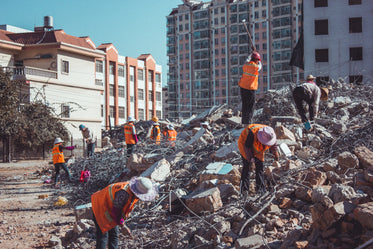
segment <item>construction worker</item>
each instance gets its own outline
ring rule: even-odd
[[[95,145],[96,139],[95,139],[93,131],[87,127],[82,124],[78,126],[80,127],[79,128],[82,133],[83,139],[86,142],[87,146],[87,153],[88,157],[92,156],[94,155]]]
[[[61,144],[64,142],[60,137],[56,138],[54,142],[54,146],[52,150],[53,162],[55,169],[55,182],[54,186],[57,187],[58,185],[58,179],[60,175],[60,170],[61,166],[62,168],[66,173],[68,177],[69,182],[71,182],[71,175],[67,167],[64,157],[63,151],[64,149],[69,150],[71,151],[75,149],[75,146],[70,146],[66,147]]]
[[[152,180],[144,177],[134,177],[128,182],[122,182],[114,183],[99,191],[98,191],[91,196],[92,209],[93,213],[93,218],[96,228],[96,248],[105,249],[109,241],[109,249],[114,249],[118,248],[119,240],[119,226],[122,233],[132,236],[130,229],[124,224],[124,221],[128,216],[134,207],[138,200],[147,201],[152,201],[157,196],[158,192],[156,185]]]
[[[166,141],[167,139],[169,146],[170,144],[173,148],[175,145],[176,138],[177,136],[177,132],[172,124],[168,124],[166,127],[165,131],[166,131],[165,135],[164,137]]]
[[[243,67],[243,73],[239,82],[240,89],[242,102],[242,116],[241,123],[245,126],[251,123],[251,120],[253,116],[254,111],[255,99],[255,92],[258,88],[258,80],[259,72],[262,67],[260,55],[258,52],[253,52],[247,59]]]
[[[126,142],[127,150],[127,157],[131,157],[130,156],[132,153],[134,148],[138,141],[138,139],[136,131],[134,124],[135,119],[131,117],[128,117],[127,122],[124,126],[125,142]]]
[[[299,114],[306,130],[311,130],[311,125],[310,121],[313,121],[316,116],[318,112],[319,108],[320,99],[327,100],[329,92],[327,88],[322,87],[318,87],[314,81],[317,78],[312,75],[307,75],[306,82],[296,87],[293,91],[293,98],[297,108]],[[306,116],[306,112],[303,106],[303,101],[308,104],[309,114],[309,120]]]
[[[243,167],[241,175],[241,179],[240,188],[241,194],[249,191],[250,176],[250,172],[254,163],[255,167],[256,181],[256,192],[259,193],[265,191],[264,175],[263,170],[263,164],[265,156],[265,152],[270,149],[274,156],[276,161],[279,161],[279,156],[276,143],[276,135],[274,131],[271,127],[261,124],[252,124],[244,128],[238,140],[238,146],[243,162]]]
[[[159,120],[155,115],[152,119],[153,124],[152,127],[150,137],[151,141],[152,140],[158,145],[160,144],[161,136],[161,132],[159,123],[158,122]]]

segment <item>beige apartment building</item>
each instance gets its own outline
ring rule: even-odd
[[[137,58],[133,58],[119,55],[118,51],[113,44],[102,44],[97,47],[89,37],[77,37],[66,34],[63,30],[53,30],[50,26],[36,27],[33,32],[7,25],[0,25],[0,69],[13,72],[13,79],[23,80],[24,84],[26,101],[31,101],[44,99],[47,104],[53,107],[56,113],[64,123],[74,141],[81,141],[82,136],[78,128],[81,123],[92,129],[97,138],[97,146],[101,147],[101,131],[117,125],[124,124],[129,115],[139,120],[149,120],[154,114],[162,118],[162,69],[150,54],[142,54]]]
[[[207,2],[184,0],[182,4],[173,9],[167,17],[167,50],[169,71],[168,76],[168,92],[169,118],[183,119],[200,112],[215,105],[226,104],[232,107],[240,103],[240,94],[238,83],[242,73],[242,67],[251,51],[251,44],[243,23],[245,21],[250,32],[255,48],[261,54],[263,67],[259,77],[259,86],[257,94],[261,94],[270,89],[277,89],[293,81],[294,82],[304,77],[297,68],[289,66],[291,55],[300,35],[300,30],[302,7],[302,0],[214,0]]]

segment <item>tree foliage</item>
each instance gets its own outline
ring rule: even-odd
[[[53,142],[56,137],[60,137],[66,141],[68,141],[68,132],[59,118],[55,114],[53,108],[40,101],[36,101],[29,103],[21,103],[20,96],[21,86],[25,84],[24,82],[12,81],[9,73],[0,72],[0,96],[1,100],[0,105],[0,114],[1,118],[0,123],[0,138],[7,139],[11,136],[17,145],[28,147],[53,144]]]

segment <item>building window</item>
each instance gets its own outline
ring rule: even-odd
[[[360,84],[364,83],[363,82],[363,75],[350,75],[349,78],[349,83]]]
[[[124,98],[125,96],[125,87],[120,85],[119,87],[118,85],[118,97]]]
[[[161,118],[161,111],[156,110],[158,111],[156,111],[156,116]]]
[[[349,33],[361,33],[362,31],[362,18],[360,17],[356,17],[358,18],[349,18]]]
[[[105,106],[101,105],[101,117],[105,116],[104,115],[104,107]]]
[[[138,89],[138,99],[140,100],[144,100],[144,90],[142,89]]]
[[[314,5],[315,9],[317,7],[328,7],[328,0],[314,0]]]
[[[125,118],[125,108],[123,107],[118,107],[118,114],[119,118]]]
[[[97,60],[96,63],[96,72],[101,73],[103,73],[103,61],[99,60]]]
[[[124,65],[118,65],[118,76],[120,77],[124,77],[125,75],[125,70]]]
[[[134,79],[135,67],[131,66],[130,69],[130,82],[134,82]]]
[[[328,35],[328,19],[323,19],[325,20],[315,20],[315,35]]]
[[[69,62],[64,60],[62,60],[62,73],[68,74],[69,72]]]
[[[363,51],[362,47],[353,47],[351,48],[350,49],[350,61],[362,60],[363,58]]]
[[[70,118],[70,109],[69,105],[63,104],[61,106],[61,117],[64,118]]]
[[[144,70],[142,69],[138,69],[138,80],[144,80]]]
[[[351,5],[361,5],[361,2],[363,1],[359,0],[349,0],[348,4]]]
[[[99,79],[95,79],[95,85],[102,86],[103,86],[103,80]]]
[[[110,84],[109,89],[109,96],[114,96],[114,85]]]
[[[110,106],[110,117],[113,118],[115,117],[115,110],[114,106]]]
[[[316,49],[315,52],[315,61],[318,62],[328,62],[328,49]]]
[[[109,67],[109,74],[111,75],[115,75],[115,63],[114,62],[110,62]]]
[[[161,92],[156,92],[156,101],[161,101]]]
[[[153,99],[153,91],[149,90],[148,95],[149,101],[152,101]]]
[[[157,83],[161,83],[161,74],[157,73],[155,75],[155,80]]]
[[[130,96],[130,102],[134,102],[134,96]]]
[[[150,70],[148,72],[148,82],[153,82],[153,72],[154,71]]]
[[[138,109],[138,119],[140,120],[144,120],[145,119],[144,110],[145,109],[140,109],[142,108]]]

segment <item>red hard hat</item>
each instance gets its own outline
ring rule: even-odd
[[[258,52],[253,52],[251,56],[252,59],[256,59],[260,61],[261,60],[260,55]]]

